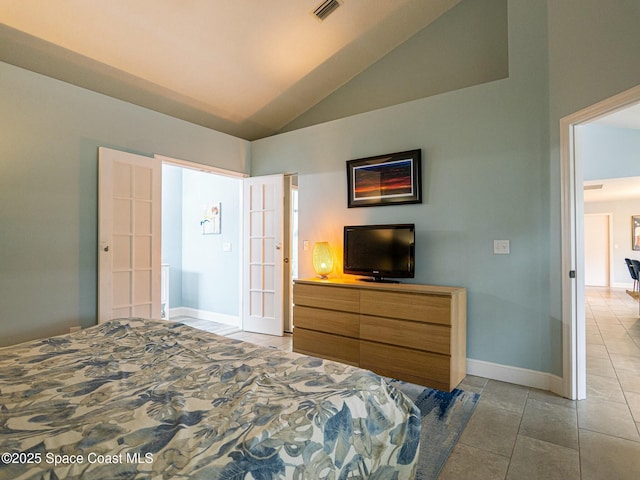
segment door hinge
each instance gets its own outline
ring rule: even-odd
[[[576,270],[570,270],[569,273],[569,277],[573,279],[576,278]]]

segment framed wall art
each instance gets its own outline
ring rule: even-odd
[[[359,207],[422,203],[421,184],[421,149],[347,161],[348,208]]]
[[[632,249],[635,251],[640,251],[640,215],[633,215],[632,218],[632,224],[631,228],[632,232]]]
[[[203,235],[217,234],[221,233],[221,203],[216,203],[214,204],[208,204],[203,207],[203,211],[200,222],[200,227],[201,225]]]

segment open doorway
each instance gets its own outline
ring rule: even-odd
[[[630,176],[589,180],[585,171],[584,198],[585,226],[585,285],[590,286],[603,286],[615,289],[626,289],[633,290],[634,282],[627,267],[626,258],[640,259],[640,251],[634,250],[636,247],[633,236],[633,218],[638,215],[640,203],[640,176]],[[602,238],[598,239],[598,231],[590,232],[589,220],[602,219],[602,223],[608,223],[608,239]],[[607,275],[606,281],[598,281],[598,268],[602,268],[601,261],[604,254],[610,259]],[[640,150],[640,128],[632,131],[630,137],[635,137],[634,141]],[[590,241],[595,248],[598,240],[609,242],[608,248],[601,244],[600,249],[590,249]],[[626,148],[619,143],[612,145],[610,152]],[[624,131],[624,127],[616,127],[608,131],[615,133]],[[613,169],[614,165],[610,163],[611,175],[621,174]],[[635,152],[628,151],[630,156],[636,156]],[[625,155],[612,154],[619,158]],[[633,170],[629,170],[629,174],[634,174]]]
[[[243,221],[248,203],[245,198],[247,179],[245,175],[161,156],[157,156],[163,163],[162,213],[163,317],[216,333],[225,335],[245,329],[245,321],[248,313],[247,300],[250,294],[245,283],[246,268],[244,256],[248,254],[245,235],[250,236]],[[297,274],[297,175],[283,175],[285,186],[283,197],[284,202],[282,254],[284,260],[281,278],[283,330],[289,333],[293,327],[291,319],[292,299],[291,291],[292,281]]]
[[[288,261],[284,263],[288,266],[283,279],[287,286],[287,293],[285,297],[285,302],[287,302],[284,323],[284,329],[285,333],[293,333],[293,283],[298,277],[298,243],[299,239],[298,234],[298,179],[297,175],[290,175],[288,178],[287,194],[285,194],[285,215],[289,218],[285,220],[285,236],[287,239],[289,255]]]
[[[224,172],[163,159],[162,176],[162,259],[164,276],[163,283],[164,318],[173,320],[223,335],[242,330],[242,187],[243,177],[233,172]]]
[[[583,157],[585,150],[581,137],[581,129],[597,120],[636,105],[640,102],[640,85],[561,120],[561,152],[562,182],[562,256],[563,334],[563,396],[574,399],[586,399],[586,333],[585,310],[585,240],[584,236],[585,220],[584,192],[585,164]]]

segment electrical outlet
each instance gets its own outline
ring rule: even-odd
[[[510,241],[508,240],[494,240],[494,254],[499,255],[506,255],[510,254]]]

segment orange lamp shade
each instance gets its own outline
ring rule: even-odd
[[[313,264],[315,272],[322,278],[327,278],[327,275],[333,271],[333,258],[330,246],[329,246],[328,242],[318,242],[314,244],[313,253]]]

